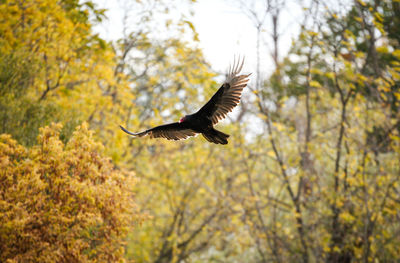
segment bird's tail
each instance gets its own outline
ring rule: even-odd
[[[202,134],[206,140],[207,140],[212,143],[219,144],[227,144],[228,142],[227,137],[228,139],[229,135],[217,130],[213,129],[212,129],[206,133],[204,133]]]

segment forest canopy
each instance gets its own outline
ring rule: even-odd
[[[91,1],[65,0],[2,0],[0,4],[0,262],[361,262],[394,262],[400,260],[400,78],[400,2],[396,0],[312,1],[273,0],[267,1],[233,1],[252,23],[257,34],[256,49],[247,51],[256,55],[257,63],[238,109],[217,128],[231,135],[228,146],[211,145],[200,136],[177,142],[160,139],[132,138],[122,132],[117,125],[139,130],[172,121],[197,110],[222,84],[198,45],[200,38],[190,16],[182,15],[173,20],[163,18],[172,10],[180,11],[175,1],[132,1],[130,6],[135,12],[130,21],[125,16],[124,35],[117,41],[104,40],[93,28],[106,20],[106,11]],[[302,12],[302,18],[297,22],[300,29],[287,53],[282,52],[283,12],[295,4]],[[268,54],[274,70],[267,74],[260,62],[262,54]],[[195,1],[186,0],[186,4],[196,13]]]

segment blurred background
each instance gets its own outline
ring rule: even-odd
[[[400,2],[396,0],[334,1],[308,0],[177,0],[121,0],[117,1],[39,0],[2,0],[0,6],[0,221],[0,262],[340,262],[396,262],[400,260],[400,120]],[[246,57],[243,73],[252,73],[250,82],[243,92],[240,105],[216,127],[231,136],[227,146],[210,144],[200,136],[181,141],[130,137],[119,129],[120,124],[133,131],[140,131],[167,122],[178,121],[182,116],[196,111],[219,89],[236,54]]]

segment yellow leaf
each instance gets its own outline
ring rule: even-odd
[[[317,88],[321,88],[321,86],[319,82],[312,80],[313,81],[309,81],[311,82],[309,83],[311,87]]]

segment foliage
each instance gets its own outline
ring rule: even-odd
[[[90,2],[86,2],[84,9],[77,1],[62,1],[58,3],[54,1],[40,0],[42,1],[3,1],[0,5],[2,26],[0,28],[1,39],[0,44],[0,66],[2,70],[2,99],[0,103],[2,118],[1,132],[9,133],[26,145],[34,145],[39,127],[47,125],[52,121],[61,121],[65,123],[63,134],[66,140],[71,134],[76,125],[81,122],[89,119],[96,106],[101,107],[107,106],[108,98],[102,95],[109,84],[114,82],[113,67],[113,54],[106,42],[91,32],[91,25],[89,18]],[[93,10],[94,14],[101,18],[102,10]],[[69,103],[72,99],[76,103]]]
[[[300,257],[302,262],[317,261],[337,262],[364,261],[389,261],[398,259],[397,248],[400,242],[398,238],[399,225],[395,222],[399,216],[396,206],[398,206],[399,144],[399,73],[397,53],[399,49],[399,42],[385,31],[384,18],[394,16],[390,8],[396,9],[397,3],[388,1],[355,1],[348,11],[340,10],[342,18],[336,10],[324,8],[320,11],[317,4],[306,11],[315,19],[314,23],[306,24],[288,56],[277,67],[276,72],[280,72],[280,82],[276,83],[276,73],[261,86],[255,87],[257,96],[256,103],[268,134],[266,150],[259,152],[261,162],[266,164],[264,169],[253,174],[256,200],[252,207],[253,213],[247,224],[259,235],[254,235],[254,243],[259,249],[260,262],[271,260],[279,262],[295,261]],[[267,186],[265,176],[272,175]]]
[[[170,11],[178,6],[170,1],[132,1],[124,14],[124,37],[116,41],[105,41],[93,32],[93,25],[103,21],[105,12],[90,1],[65,0],[61,1],[39,0],[19,1],[7,0],[0,3],[0,132],[13,135],[1,135],[0,145],[1,175],[0,227],[1,261],[92,261],[111,262],[129,260],[144,262],[303,262],[397,261],[400,243],[399,184],[400,127],[399,104],[399,1],[334,1],[335,5],[316,0],[302,3],[303,17],[301,31],[286,56],[280,51],[282,14],[290,1],[266,1],[266,8],[255,11],[242,8],[255,24],[258,36],[257,55],[264,53],[262,39],[273,40],[268,50],[275,67],[271,75],[264,75],[259,65],[237,111],[218,127],[232,136],[228,147],[217,147],[198,137],[179,142],[132,138],[121,132],[117,124],[122,124],[133,130],[141,130],[165,122],[178,120],[181,116],[197,110],[218,88],[213,73],[196,44],[198,36],[190,17]],[[263,21],[270,21],[271,28],[265,34]],[[132,224],[141,220],[144,214],[148,215],[139,227]],[[131,174],[131,170],[140,181],[136,184]]]
[[[53,124],[41,129],[38,138],[38,145],[28,149],[20,145],[8,135],[2,135],[0,145],[1,167],[0,171],[1,201],[0,215],[2,224],[0,226],[1,252],[0,257],[2,262],[79,262],[118,261],[124,258],[124,236],[138,219],[131,189],[135,182],[132,174],[129,175],[115,169],[109,159],[103,156],[103,146],[93,140],[93,136],[86,124],[78,127],[68,143],[64,145],[59,138],[60,125]]]

